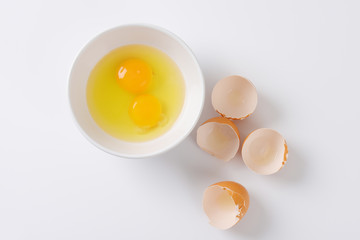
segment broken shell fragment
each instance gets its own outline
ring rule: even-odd
[[[242,185],[235,182],[229,181],[224,181],[212,185],[207,188],[204,193],[203,200],[203,208],[210,221],[210,224],[219,229],[225,230],[230,228],[240,221],[243,217],[247,211],[249,206],[249,196],[247,190]]]
[[[243,144],[242,149],[242,157],[244,162],[248,168],[259,174],[266,175],[272,174],[277,172],[283,167],[287,160],[288,156],[288,149],[287,144],[285,140],[281,134],[274,130],[266,128],[262,128],[254,131],[248,135]]]
[[[233,122],[226,118],[222,117],[217,117],[209,119],[205,122],[198,128],[197,133],[197,143],[203,150],[216,157],[224,161],[228,161],[234,157],[239,150],[240,146],[240,136],[238,130],[236,126]]]
[[[251,115],[254,111],[257,105],[257,92],[255,86],[248,80],[240,76],[234,75],[222,79],[217,83],[213,89],[212,94],[212,104],[215,110],[222,116],[230,119],[237,120],[241,120],[246,118]]]

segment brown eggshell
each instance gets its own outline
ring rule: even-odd
[[[261,128],[254,131],[250,133],[244,141],[242,148],[242,157],[244,162],[248,168],[259,174],[266,175],[272,174],[277,172],[283,167],[287,160],[288,156],[288,149],[286,141],[281,134],[276,131],[272,129],[265,128]]]
[[[240,221],[243,217],[247,211],[249,206],[249,196],[247,191],[245,187],[238,183],[230,181],[225,181],[217,183],[210,186],[205,190],[203,198],[203,208],[210,221],[210,224],[217,228],[224,230],[230,228]]]
[[[222,116],[230,119],[237,120],[241,120],[246,118],[254,112],[257,105],[257,92],[255,87],[250,81],[245,78],[240,76],[234,75],[222,79],[217,83],[213,89],[211,98],[214,109]]]
[[[197,145],[205,151],[216,157],[225,161],[228,161],[234,157],[238,151],[240,146],[240,137],[239,132],[236,126],[233,122],[226,118],[222,117],[216,117],[206,121],[198,128],[197,133]]]

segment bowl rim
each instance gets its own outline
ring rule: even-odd
[[[113,27],[101,32],[97,34],[93,37],[87,42],[82,47],[77,53],[75,58],[72,63],[70,72],[68,76],[67,87],[67,98],[72,118],[76,126],[83,136],[91,143],[99,149],[110,154],[119,157],[136,159],[134,158],[147,158],[155,156],[166,152],[180,144],[184,140],[188,137],[195,127],[200,118],[201,114],[203,110],[205,99],[205,81],[204,76],[197,58],[189,46],[179,37],[177,35],[166,29],[157,25],[140,23],[135,23],[133,24],[126,24]],[[182,46],[193,60],[199,72],[200,77],[200,81],[202,93],[199,112],[193,122],[192,126],[179,138],[171,144],[166,147],[150,153],[138,154],[134,155],[130,154],[125,154],[115,151],[111,150],[99,143],[89,136],[81,126],[75,116],[74,110],[71,103],[71,98],[70,94],[71,82],[75,64],[86,49],[90,45],[104,34],[123,28],[127,28],[130,27],[143,27],[158,31],[164,33],[172,38]]]

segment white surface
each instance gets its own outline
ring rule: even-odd
[[[143,158],[157,155],[171,149],[187,137],[195,126],[200,116],[204,105],[205,89],[205,82],[199,64],[192,52],[184,42],[172,33],[164,29],[150,25],[123,25],[103,32],[90,41],[81,51],[74,62],[69,79],[69,100],[73,115],[80,130],[88,140],[101,149],[117,156],[132,158]],[[126,142],[115,138],[109,135],[102,130],[91,117],[86,101],[86,87],[90,73],[98,61],[111,51],[122,46],[130,44],[143,44],[157,48],[167,54],[177,65],[182,73],[185,84],[185,96],[183,108],[179,116],[175,122],[167,132],[161,136],[151,141],[141,142]]]
[[[1,80],[0,95],[0,153],[0,239],[8,240],[19,239],[232,239],[357,239],[360,232],[360,186],[359,136],[360,132],[360,71],[359,1],[310,0],[240,1],[69,1],[52,3],[48,1],[8,1],[1,4],[0,13],[1,42],[0,47]],[[226,164],[213,158],[194,145],[195,132],[176,148],[156,158],[132,160],[118,158],[97,149],[82,136],[72,121],[67,100],[67,84],[70,68],[78,52],[92,37],[106,29],[122,24],[136,22],[157,24],[177,34],[191,47],[198,59],[205,75],[207,88],[205,108],[200,121],[216,115],[210,104],[210,91],[217,81],[227,75],[240,74],[252,81],[257,88],[259,96],[258,108],[251,117],[238,124],[242,139],[252,130],[262,127],[274,128],[284,135],[289,145],[289,159],[284,169],[272,176],[259,176],[247,169],[239,156]],[[234,180],[244,185],[250,193],[250,206],[248,212],[238,225],[227,231],[220,231],[209,225],[201,207],[203,190],[209,185],[221,180]]]

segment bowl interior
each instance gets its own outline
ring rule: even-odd
[[[69,81],[69,96],[71,108],[76,121],[82,133],[87,137],[89,141],[105,151],[123,157],[144,157],[154,155],[165,151],[174,146],[182,140],[189,134],[196,123],[202,110],[204,99],[204,80],[199,66],[195,58],[187,46],[178,38],[165,30],[153,26],[135,25],[128,25],[115,28],[107,31],[99,35],[87,44],[79,54],[73,65]],[[161,50],[174,60],[182,73],[185,83],[185,96],[183,108],[178,118],[171,128],[163,135],[153,140],[144,142],[128,142],[120,140],[109,135],[100,128],[91,117],[86,100],[86,88],[89,75],[95,65],[101,58],[114,49],[129,44],[142,44],[154,47]]]

